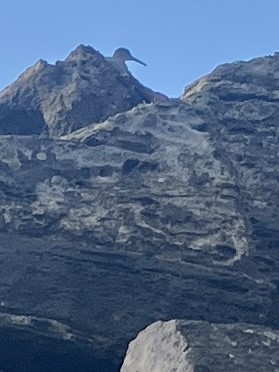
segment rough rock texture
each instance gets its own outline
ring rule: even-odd
[[[142,329],[154,321],[180,318],[219,323],[243,322],[279,328],[278,265],[278,190],[278,162],[279,58],[275,56],[221,66],[210,75],[187,89],[180,101],[165,100],[157,103],[146,103],[108,118],[109,114],[125,110],[139,102],[155,100],[155,95],[144,88],[138,92],[130,76],[121,76],[113,82],[115,99],[107,100],[111,87],[105,87],[104,98],[95,107],[104,107],[103,116],[89,106],[80,105],[76,111],[70,103],[60,112],[56,103],[46,110],[52,119],[48,124],[51,136],[65,133],[58,139],[41,138],[36,135],[1,135],[0,140],[0,265],[1,269],[0,308],[3,313],[58,321],[91,340],[91,351],[94,360],[105,360],[114,365],[107,372],[115,371],[121,365],[128,342]],[[22,79],[0,94],[6,103],[1,105],[17,114],[16,107],[20,94],[14,95],[18,84],[28,107],[43,107],[42,103],[28,96],[25,87],[35,86],[44,87],[44,71],[61,68],[72,76],[78,75],[82,66],[99,64],[97,75],[89,73],[90,79],[104,74],[111,68],[97,52],[81,47],[65,61],[35,73],[24,84]],[[50,79],[48,72],[45,86],[52,86],[53,102],[57,102],[62,73]],[[16,132],[34,133],[34,125],[40,121],[26,117]],[[136,91],[140,98],[121,102],[127,91]],[[78,97],[83,89],[75,84],[67,97]],[[11,127],[7,115],[2,117],[1,128]],[[71,131],[88,123],[92,125]],[[118,105],[113,112],[112,101]],[[147,91],[150,99],[143,98]],[[43,99],[51,99],[44,93]]]
[[[182,100],[190,104],[201,116],[207,123],[203,129],[209,132],[214,138],[218,138],[218,145],[216,149],[216,156],[222,158],[237,181],[237,189],[238,199],[246,219],[246,226],[250,230],[249,245],[250,249],[246,259],[237,263],[246,270],[247,260],[254,265],[255,270],[260,277],[267,278],[276,285],[276,294],[272,298],[271,323],[279,326],[278,280],[279,254],[278,246],[279,240],[279,206],[278,202],[279,194],[278,162],[279,150],[279,56],[276,54],[268,57],[255,59],[249,62],[237,62],[220,66],[209,75],[185,90]]]
[[[121,372],[213,372],[218,371],[233,372],[237,371],[254,372],[279,372],[279,332],[271,329],[242,323],[234,324],[210,324],[206,322],[172,320],[167,322],[158,321],[145,329],[130,344]]]
[[[49,64],[45,61],[41,60],[27,70],[12,84],[0,93],[0,134],[36,134],[47,133],[52,137],[67,133],[96,121],[101,121],[116,113],[127,110],[142,102],[149,102],[159,99],[164,99],[164,96],[143,86],[129,73],[121,73],[98,52],[91,47],[80,45],[63,61],[57,61],[55,65]]]

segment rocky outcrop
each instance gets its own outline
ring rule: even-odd
[[[26,107],[42,108],[43,121],[26,119],[15,133],[41,133],[49,117],[48,129],[53,139],[36,135],[1,135],[0,140],[0,250],[1,276],[0,294],[1,312],[16,316],[27,316],[61,322],[89,341],[93,360],[107,360],[112,367],[107,372],[119,369],[128,343],[143,328],[159,319],[189,319],[205,323],[192,323],[215,329],[213,323],[250,323],[258,329],[265,327],[278,328],[278,197],[278,108],[278,57],[265,57],[248,63],[240,62],[223,66],[187,89],[180,100],[155,99],[155,94],[136,84],[131,76],[114,75],[114,99],[98,94],[98,109],[90,111],[93,106],[80,103],[79,109],[75,111],[73,103],[83,91],[83,84],[69,87],[69,76],[76,76],[88,65],[88,85],[93,81],[95,64],[100,77],[112,68],[99,53],[81,46],[66,60],[54,66],[39,67],[29,74],[34,78],[23,77],[1,94],[2,114],[7,108],[16,113],[19,97],[26,99]],[[36,84],[50,93],[42,95],[49,103],[45,104],[25,89]],[[67,90],[67,105],[60,109],[57,103],[59,88]],[[10,128],[9,116],[3,114],[1,128]],[[134,91],[140,99],[127,98],[126,93]],[[9,322],[15,340],[18,336],[17,329]],[[143,101],[151,102],[140,104],[128,110],[132,106]],[[52,328],[47,328],[46,333],[50,337]],[[97,113],[104,107],[105,115]]]
[[[272,372],[279,371],[279,331],[253,325],[243,324],[210,324],[206,322],[172,320],[168,322],[157,322],[148,327],[137,336],[130,344],[121,372],[167,372],[171,371],[184,372],[211,372],[220,371],[233,372],[237,371],[254,372]]]
[[[63,61],[58,61],[53,65],[41,60],[27,70],[12,84],[0,93],[0,134],[19,134],[23,135],[38,134],[47,134],[53,137],[68,133],[76,129],[87,125],[93,122],[100,122],[112,115],[130,109],[140,103],[167,99],[164,95],[154,92],[150,89],[143,86],[129,73],[121,73],[98,52],[91,47],[80,45]]]
[[[220,66],[209,75],[187,88],[181,98],[195,109],[207,123],[203,129],[219,140],[215,155],[223,159],[234,174],[237,180],[237,189],[238,199],[246,219],[246,223],[251,233],[249,240],[249,247],[255,247],[247,253],[248,261],[253,263],[254,269],[259,277],[268,277],[278,290],[278,269],[279,262],[278,245],[279,231],[278,227],[279,213],[278,203],[279,189],[279,182],[277,174],[279,128],[278,124],[279,108],[279,55],[255,59],[249,62],[237,62]],[[273,299],[272,312],[272,324],[279,325],[277,315],[279,310],[277,297],[277,293]],[[247,259],[243,259],[241,264],[245,267]]]

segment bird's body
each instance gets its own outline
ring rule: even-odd
[[[125,61],[134,61],[143,65],[146,66],[146,64],[132,56],[132,55],[128,49],[124,48],[119,48],[114,51],[114,52],[112,57],[107,57],[106,60],[111,63],[114,67],[116,69],[121,72],[128,73],[129,73],[129,71],[125,63]]]
[[[106,61],[108,61],[114,68],[120,72],[127,73],[129,73],[129,71],[126,64],[121,60],[116,59],[112,57],[106,57]]]

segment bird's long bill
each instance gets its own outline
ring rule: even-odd
[[[132,56],[132,60],[141,64],[145,66],[146,66],[148,65],[143,62],[133,57]]]

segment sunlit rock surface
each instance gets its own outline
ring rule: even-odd
[[[110,102],[107,93],[95,104],[81,104],[75,111],[73,103],[88,87],[85,82],[69,87],[69,76],[76,76],[89,63],[88,84],[92,84],[94,65],[98,66],[100,80],[111,68],[100,54],[90,48],[80,47],[64,61],[53,66],[40,62],[0,94],[1,132],[10,134],[0,136],[0,262],[1,268],[0,311],[11,316],[30,316],[63,324],[91,341],[90,352],[93,360],[108,362],[107,372],[119,370],[128,344],[145,327],[158,320],[184,319],[208,322],[208,327],[214,327],[213,323],[233,324],[244,323],[275,330],[279,327],[278,276],[278,181],[278,167],[279,61],[277,56],[224,65],[185,90],[181,100],[155,100],[156,94],[144,87],[137,89],[133,77],[121,76],[110,83],[116,93]],[[26,107],[41,108],[42,121],[38,116],[29,117],[26,112],[16,121],[20,99]],[[11,322],[8,327],[16,340],[21,335]],[[59,100],[60,88],[67,91],[60,108]],[[43,94],[34,96],[32,90],[37,83]],[[138,98],[126,100],[128,92],[134,91]],[[52,138],[38,136],[47,129]],[[44,334],[51,338],[52,328],[46,328]],[[206,349],[207,337],[201,332],[200,344],[203,336]],[[208,365],[209,370],[219,371],[213,366]]]
[[[208,372],[223,371],[230,372],[241,371],[252,372],[256,371],[263,372],[273,372],[279,370],[279,332],[266,328],[242,323],[230,324],[210,324],[206,322],[172,320],[167,322],[158,321],[145,329],[130,343],[121,372],[168,372],[172,371],[181,372]]]

